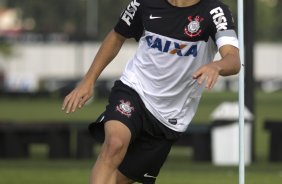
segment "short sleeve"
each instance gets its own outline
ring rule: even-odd
[[[127,38],[133,38],[137,41],[139,41],[140,37],[143,35],[144,29],[141,17],[141,0],[132,0],[127,7],[122,13],[117,23],[114,28],[115,31],[120,34]]]
[[[222,47],[224,45],[232,45],[238,48],[239,46],[237,35],[235,31],[234,20],[228,6],[227,6],[223,4],[219,4],[219,5],[214,7],[209,13],[211,17],[212,23],[212,33],[212,37],[216,42],[218,48]]]

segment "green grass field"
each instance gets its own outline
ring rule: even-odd
[[[60,160],[52,161],[32,159],[33,160],[4,160],[0,161],[0,183],[7,184],[51,184],[87,184],[93,160]],[[159,176],[157,183],[162,184],[238,184],[238,171],[236,167],[216,167],[208,163],[200,163],[192,162],[183,155],[180,157],[179,155],[174,156],[172,152]],[[282,164],[277,164],[257,163],[246,168],[246,184],[279,184],[282,180]]]
[[[95,159],[94,155],[92,160],[47,160],[47,148],[43,145],[35,145],[30,148],[32,153],[32,157],[28,159],[12,160],[0,160],[0,184],[14,184],[18,183],[31,184],[43,184],[47,183],[62,184],[70,184],[87,183],[89,176],[91,167]],[[61,104],[62,100],[57,98],[48,99],[6,98],[0,98],[0,122],[6,121],[23,123],[30,122],[42,122],[75,121],[92,122],[104,109],[106,100],[95,100],[83,109],[78,111],[72,115],[67,115],[61,112]],[[268,149],[269,133],[263,128],[265,119],[275,119],[282,120],[282,92],[267,94],[260,92],[256,92],[255,114],[256,112],[255,123],[256,162],[246,167],[246,184],[279,184],[282,180],[282,163],[273,164],[268,162]],[[157,183],[164,184],[233,184],[238,183],[238,167],[217,167],[209,163],[195,162],[191,160],[192,150],[182,147],[174,147],[159,177]],[[214,92],[206,92],[203,97],[196,116],[192,123],[197,123],[202,122],[207,123],[211,122],[209,116],[216,106],[225,101],[237,101],[237,94],[229,92],[220,93]]]

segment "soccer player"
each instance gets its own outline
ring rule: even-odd
[[[94,137],[99,135],[103,142],[101,151],[92,169],[91,184],[125,184],[139,182],[146,184],[154,184],[160,170],[173,144],[188,127],[196,111],[202,93],[205,88],[210,89],[214,86],[219,75],[224,76],[238,74],[240,67],[238,41],[234,28],[233,18],[227,6],[218,0],[132,0],[122,13],[119,20],[113,29],[104,40],[88,71],[78,86],[65,97],[62,109],[69,113],[83,106],[93,93],[93,87],[101,72],[117,55],[125,40],[133,38],[140,43],[134,57],[130,59],[120,79],[115,82],[109,97],[109,102],[104,113],[93,123],[88,127]],[[222,56],[221,60],[213,61],[217,50]]]

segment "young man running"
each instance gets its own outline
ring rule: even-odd
[[[224,76],[237,74],[240,69],[238,42],[234,27],[234,23],[230,12],[227,6],[218,0],[132,0],[124,11],[115,27],[105,38],[89,70],[81,82],[70,94],[65,97],[63,108],[67,113],[74,112],[77,108],[81,108],[92,95],[95,82],[103,70],[116,56],[126,39],[133,38],[139,42],[139,46],[134,57],[128,63],[120,79],[114,83],[105,112],[89,128],[91,133],[95,136],[101,135],[103,145],[92,171],[91,184],[125,184],[139,182],[146,184],[153,184],[173,144],[187,128],[195,113],[204,88],[211,89],[215,84],[219,75]],[[218,49],[222,57],[219,61],[212,61]]]

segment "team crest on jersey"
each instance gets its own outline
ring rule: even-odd
[[[193,19],[192,15],[191,17],[190,15],[187,19],[188,19],[189,23],[184,29],[184,33],[188,36],[192,38],[198,36],[202,33],[202,29],[200,27],[200,23],[205,19],[198,16],[197,16]]]
[[[134,112],[134,107],[131,106],[131,102],[129,101],[124,102],[126,101],[124,100],[120,100],[120,104],[117,106],[116,107],[116,111],[117,111],[126,116],[129,118],[131,117],[133,110]]]

